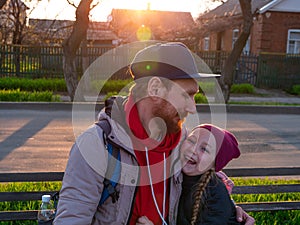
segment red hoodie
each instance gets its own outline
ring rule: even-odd
[[[162,221],[157,211],[151,191],[150,179],[148,173],[145,147],[148,147],[148,153],[149,165],[151,165],[150,170],[153,188],[155,197],[160,213],[167,219],[169,208],[169,179],[166,180],[166,189],[164,192],[164,156],[166,159],[166,178],[169,178],[170,167],[170,163],[167,159],[171,153],[171,150],[175,148],[179,141],[181,132],[174,134],[167,134],[165,138],[161,142],[157,142],[156,140],[149,138],[147,133],[142,124],[139,117],[137,108],[131,96],[125,106],[126,119],[134,137],[132,138],[135,152],[140,168],[140,176],[132,212],[130,219],[130,225],[135,225],[138,218],[142,216],[146,216],[155,224],[162,224]],[[164,193],[166,193],[165,200],[165,208],[163,211],[163,205]]]

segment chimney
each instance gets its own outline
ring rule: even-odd
[[[151,9],[150,10],[151,6],[151,3],[149,1],[147,4],[147,10],[150,11]]]

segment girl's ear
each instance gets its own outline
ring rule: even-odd
[[[148,83],[148,96],[151,97],[160,97],[160,98],[164,97],[167,91],[166,87],[165,86],[162,82],[160,78],[158,77],[154,77],[150,79]]]

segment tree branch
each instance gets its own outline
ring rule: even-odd
[[[0,0],[0,9],[2,9],[2,7],[6,4],[7,0]]]

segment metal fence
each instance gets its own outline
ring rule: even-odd
[[[234,83],[238,84],[245,83],[249,83],[255,85],[257,80],[258,57],[257,55],[251,54],[247,53],[249,54],[242,54],[239,59],[236,65],[235,76]]]
[[[48,46],[31,46],[9,45],[0,45],[0,64],[1,62],[0,75],[2,77],[10,77],[14,76],[18,77],[41,78],[63,78],[63,51],[62,47]],[[102,47],[94,48],[88,47],[86,52],[87,64],[89,65],[98,57],[107,51],[111,49],[111,47]],[[82,67],[83,51],[80,47],[76,54],[76,59],[75,61],[76,67],[79,73],[82,73]]]
[[[300,55],[274,54],[263,53],[259,55],[242,54],[239,59],[236,66],[234,79],[234,83],[250,83],[257,87],[270,88],[279,88],[281,89],[288,88],[295,84],[300,84]],[[63,78],[63,52],[62,47],[44,46],[28,46],[6,45],[0,45],[0,61],[1,65],[0,72],[0,77],[10,77],[47,78]],[[80,48],[77,52],[76,67],[80,75],[83,73],[83,58],[86,66],[90,65],[100,56],[112,49],[111,47],[87,47],[86,49]],[[214,73],[220,73],[229,53],[222,51],[201,51],[196,54],[205,62]],[[120,60],[126,62],[129,60],[124,58],[123,54],[114,58],[114,63],[118,63]],[[105,64],[113,64],[108,62]],[[133,53],[127,55],[133,55]],[[122,70],[120,74],[124,72]]]
[[[287,89],[296,84],[300,84],[300,54],[296,55],[286,54],[271,54],[263,53],[258,56],[257,80],[255,84],[258,87],[264,88]]]

